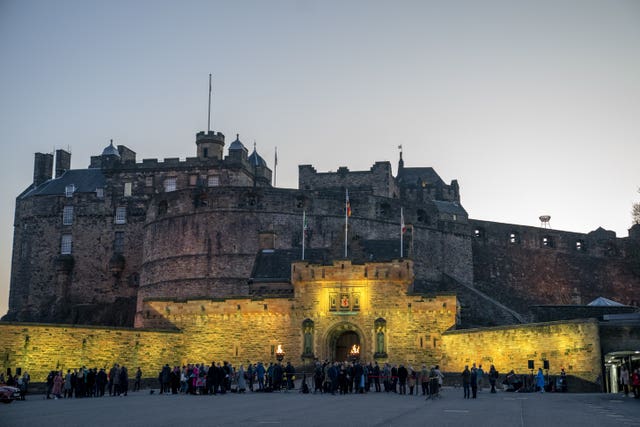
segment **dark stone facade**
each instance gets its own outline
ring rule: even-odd
[[[89,169],[70,170],[70,154],[58,149],[55,172],[51,155],[36,153],[33,183],[16,200],[9,311],[3,320],[133,326],[146,300],[242,297],[273,292],[284,295],[291,291],[290,278],[281,276],[287,265],[301,255],[303,210],[307,214],[306,250],[316,263],[328,263],[344,257],[345,192],[348,188],[352,212],[347,237],[350,259],[355,263],[389,261],[400,257],[400,212],[402,207],[407,228],[403,248],[404,256],[414,260],[415,290],[424,293],[456,292],[460,301],[462,326],[519,323],[529,318],[529,305],[583,303],[601,295],[626,304],[637,305],[640,251],[637,238],[617,239],[613,233],[601,230],[586,234],[471,220],[462,206],[457,180],[446,185],[432,168],[405,168],[401,157],[396,177],[389,162],[376,162],[369,171],[350,171],[344,167],[333,173],[318,173],[309,165],[300,166],[299,190],[271,187],[271,170],[255,150],[251,155],[237,137],[224,157],[224,134],[210,132],[196,135],[196,158],[136,161],[135,152],[126,147],[109,145],[101,155],[92,157]]]

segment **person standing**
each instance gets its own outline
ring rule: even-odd
[[[480,363],[478,366],[477,373],[477,377],[478,391],[482,391],[483,383],[484,372]]]
[[[125,395],[123,396],[127,396],[128,390],[128,385],[129,381],[127,368],[123,365],[120,370],[120,393]]]
[[[246,389],[246,382],[244,366],[241,364],[237,372],[237,383],[238,393],[244,393]]]
[[[72,396],[72,376],[71,371],[69,368],[66,374],[64,381],[63,394],[64,398],[71,398]]]
[[[544,393],[545,382],[544,375],[542,369],[543,368],[539,368],[537,373],[536,376],[536,385],[539,389],[541,393]]]
[[[62,371],[57,371],[53,381],[52,394],[54,395],[54,399],[58,399],[62,397],[61,392],[62,394],[62,389],[64,381],[62,375]]]
[[[477,385],[477,369],[474,363],[474,365],[471,370],[470,377],[470,385],[473,399],[476,399],[478,386]]]
[[[495,388],[496,382],[499,376],[498,371],[496,370],[494,365],[491,365],[490,368],[489,375],[489,379],[491,387],[491,393],[496,393],[496,389]]]
[[[265,387],[265,382],[264,380],[266,371],[262,362],[258,362],[257,366],[256,367],[256,372],[258,383],[258,389],[262,391]]]
[[[142,372],[140,367],[138,367],[136,372],[134,386],[134,390],[132,391],[139,391],[140,389],[141,382]]]
[[[628,395],[629,389],[629,373],[627,369],[626,365],[622,365],[620,376],[620,381],[622,385],[625,397],[629,396]]]
[[[467,364],[465,367],[461,375],[462,379],[463,388],[464,394],[464,398],[466,399],[470,398],[470,385],[471,373]]]

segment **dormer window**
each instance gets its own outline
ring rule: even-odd
[[[551,248],[554,247],[554,242],[552,237],[550,236],[543,236],[541,242],[543,247],[547,247]]]
[[[65,187],[65,196],[68,197],[72,197],[76,189],[75,185],[74,184],[70,184]]]
[[[575,247],[576,251],[584,252],[586,250],[585,243],[583,240],[577,240],[575,244]]]
[[[509,243],[512,244],[516,244],[520,243],[520,238],[518,233],[516,232],[511,232],[509,235]]]
[[[104,197],[104,189],[102,188],[96,188],[96,197],[99,199],[103,199]]]
[[[483,238],[485,234],[484,231],[484,229],[480,228],[476,228],[474,231],[474,237],[477,238]]]

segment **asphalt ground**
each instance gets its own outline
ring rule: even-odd
[[[47,400],[41,395],[28,396],[26,400],[0,406],[0,426],[218,426],[243,426],[247,427],[268,426],[330,426],[335,427],[382,426],[509,426],[549,427],[554,426],[640,426],[640,399],[609,394],[536,393],[480,392],[477,399],[463,399],[462,389],[444,388],[441,398],[427,401],[421,396],[400,395],[393,393],[377,393],[341,395],[302,394],[298,391],[215,395],[167,395],[151,394],[146,390],[119,397]]]

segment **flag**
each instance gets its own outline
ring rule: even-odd
[[[401,232],[403,235],[406,231],[406,227],[404,219],[403,210],[401,207]]]
[[[348,190],[346,190],[346,213],[347,217],[350,217],[352,213],[351,207],[349,199]]]
[[[274,166],[277,166],[278,162],[277,149],[277,147],[275,147],[275,153]]]

